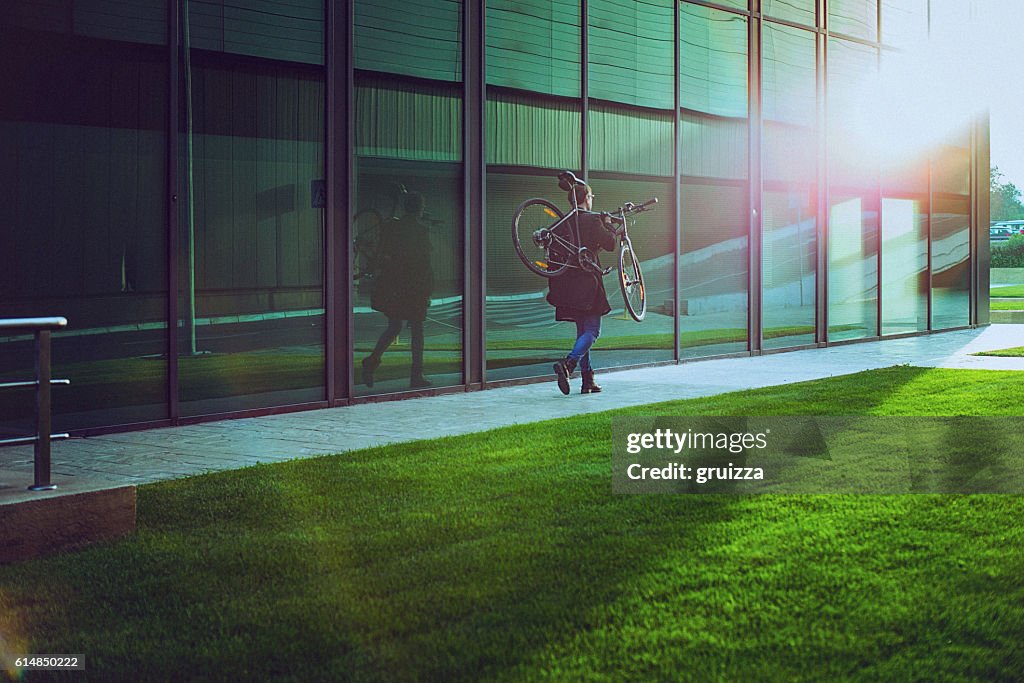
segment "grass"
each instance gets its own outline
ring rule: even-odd
[[[1024,347],[1013,347],[1007,349],[978,352],[970,355],[983,356],[1008,357],[1024,357]]]
[[[990,288],[990,295],[992,298],[1005,297],[1024,297],[1024,285],[1010,285],[1012,286],[998,287],[994,287]]]
[[[139,532],[123,542],[0,569],[0,633],[15,652],[83,652],[96,680],[683,680],[1015,680],[1024,668],[1023,500],[1016,496],[617,496],[610,493],[610,415],[905,414],[1018,414],[1019,373],[901,368],[501,429],[483,433],[221,473],[139,487]]]
[[[1015,301],[1011,300],[1004,300],[994,299],[990,301],[990,310],[997,311],[1009,311],[1024,310],[1024,300]]]

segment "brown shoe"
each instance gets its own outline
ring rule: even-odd
[[[594,379],[594,370],[589,370],[587,371],[582,371],[582,383],[581,392],[582,394],[593,393],[599,393],[602,391],[602,387],[597,384]]]
[[[575,360],[567,357],[566,359],[557,361],[553,366],[555,372],[559,390],[565,395],[570,394],[570,386],[569,381],[577,364]]]

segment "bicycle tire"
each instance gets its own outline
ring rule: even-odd
[[[376,259],[380,234],[379,228],[383,220],[380,213],[374,209],[365,209],[354,216],[352,225],[353,281],[358,281],[365,277],[372,275],[376,266]]]
[[[551,227],[564,217],[561,211],[549,201],[539,198],[532,198],[521,203],[515,212],[512,222],[512,235],[514,248],[521,261],[533,272],[544,277],[552,277],[561,273],[568,265],[569,255],[560,256],[558,246],[563,240],[559,240],[552,234],[547,242],[538,242],[536,238],[538,231]]]
[[[642,322],[646,313],[646,297],[644,280],[639,262],[629,242],[622,241],[619,258],[619,282],[626,309],[632,318],[638,322]]]

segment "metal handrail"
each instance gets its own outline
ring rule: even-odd
[[[0,445],[13,445],[34,443],[34,484],[28,488],[35,491],[52,490],[57,488],[51,481],[51,441],[69,438],[69,434],[51,434],[52,418],[51,385],[69,385],[71,380],[63,379],[53,380],[51,374],[51,332],[66,327],[68,321],[63,317],[27,318],[0,319],[0,332],[32,332],[35,339],[35,380],[0,383],[0,389],[7,389],[34,386],[36,390],[36,432],[34,436],[5,439],[0,439]]]

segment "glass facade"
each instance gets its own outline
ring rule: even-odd
[[[629,228],[632,245],[640,261],[647,301],[647,314],[641,325],[634,321],[625,309],[623,294],[619,285],[618,252],[601,255],[602,264],[612,269],[603,280],[612,313],[604,318],[601,337],[591,352],[594,368],[602,368],[670,360],[673,356],[673,279],[674,222],[670,207],[673,200],[672,178],[630,176],[596,171],[591,176],[596,208],[612,210],[628,201],[640,203],[654,197],[659,198],[659,206],[650,212],[642,214]],[[575,329],[568,323],[562,323],[564,353],[570,349],[575,337]]]
[[[639,325],[627,314],[619,284],[618,253],[604,254],[601,262],[612,269],[603,281],[612,312],[604,319],[601,338],[590,354],[596,368],[669,360],[673,358],[673,254],[675,238],[671,207],[674,201],[673,182],[674,35],[673,16],[677,6],[674,0],[595,0],[589,3],[589,50],[590,98],[587,148],[591,175],[588,179],[595,194],[595,210],[611,210],[628,202],[641,203],[655,196],[664,204],[643,215],[630,228],[630,238],[640,262],[649,309],[645,321]],[[577,330],[569,323],[562,323],[565,352],[570,349]]]
[[[74,429],[157,420],[168,415],[168,360],[167,195],[168,57],[165,1],[151,0],[140,3],[120,3],[113,15],[97,7],[75,2],[72,7],[24,1],[6,2],[0,13],[0,60],[5,65],[0,80],[0,233],[3,237],[0,277],[0,318],[64,315],[70,328],[53,336],[54,377],[72,379],[73,385],[53,390],[55,428]],[[10,337],[0,340],[0,375],[20,379],[31,377],[34,359],[31,338]],[[22,435],[35,407],[31,391],[18,392],[0,391],[0,427]]]
[[[179,196],[185,200],[179,211],[178,258],[178,395],[182,415],[214,414],[240,409],[305,403],[324,399],[323,209],[314,207],[310,188],[324,173],[324,0],[302,0],[278,7],[250,7],[198,0],[183,0],[182,73],[183,114],[179,127]]]
[[[680,200],[679,297],[680,354],[684,357],[706,356],[748,349],[749,260],[750,230],[748,128],[748,18],[736,14],[695,5],[681,5],[680,38],[681,69],[679,73],[681,142],[679,151],[681,170]]]
[[[955,133],[946,138],[932,158],[932,202],[931,261],[932,327],[936,329],[964,326],[970,324],[970,230],[971,226],[970,169],[970,136],[965,133]]]
[[[625,104],[670,110],[674,105],[673,94],[673,14],[676,9],[676,0],[590,0],[588,4],[589,74],[589,97]]]
[[[581,171],[582,156],[581,51],[582,39],[581,8],[576,2],[531,0],[527,2],[486,2],[488,64],[485,114],[486,205],[485,306],[486,334],[486,375],[491,381],[549,374],[554,361],[566,355],[566,323],[556,323],[546,299],[547,279],[526,270],[513,249],[511,222],[517,206],[529,197],[546,197],[567,212],[569,208],[565,193],[560,191],[555,176],[559,170]]]
[[[84,431],[312,404],[329,405],[381,395],[544,376],[568,350],[576,330],[554,320],[546,279],[527,270],[512,246],[512,217],[523,200],[537,196],[568,212],[556,175],[569,169],[593,186],[597,211],[657,197],[660,203],[629,229],[644,277],[647,317],[638,324],[625,311],[614,252],[602,254],[610,312],[592,354],[598,369],[961,327],[977,322],[970,244],[977,220],[975,152],[987,145],[967,121],[952,121],[940,142],[914,148],[882,138],[876,75],[902,60],[928,34],[929,0],[830,0],[822,4],[809,0],[764,0],[754,15],[745,0],[699,3],[674,0],[413,0],[400,8],[384,0],[354,0],[350,17],[335,0],[158,0],[42,3],[10,0],[0,14],[0,235],[0,317],[66,315],[70,327],[54,336],[55,375],[74,382],[55,391],[55,429]],[[33,345],[26,336],[0,337],[0,377],[30,376]],[[0,431],[16,433],[28,425],[30,399],[0,393]]]
[[[881,172],[881,335],[925,331],[928,327],[928,278],[929,178],[927,153],[910,148],[894,148],[882,157]],[[882,72],[898,68],[904,57],[901,53],[882,51]]]
[[[877,72],[878,58],[877,50],[857,43],[834,39],[828,42],[829,182],[828,267],[828,332],[830,341],[877,336],[878,308],[878,273],[879,159],[876,147],[865,138],[871,133],[864,117],[870,110],[872,75]]]
[[[764,348],[778,348],[815,342],[818,232],[817,215],[817,170],[816,41],[813,33],[781,25],[767,24],[763,32],[763,72],[762,97],[763,133],[762,256],[762,335]]]
[[[462,205],[462,3],[445,0],[422,0],[408,4],[400,14],[384,0],[358,0],[355,4],[355,214],[358,218],[354,241],[360,274],[354,285],[353,316],[355,395],[455,385],[462,383]],[[394,32],[403,34],[403,41],[390,39]]]

